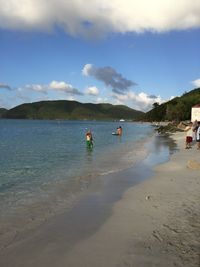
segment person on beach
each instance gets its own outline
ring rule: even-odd
[[[92,135],[91,130],[88,130],[86,133],[86,142],[87,148],[90,148],[90,150],[93,146],[93,139]]]
[[[198,122],[196,119],[193,123],[192,129],[193,131],[193,140],[196,140],[196,135],[198,127]]]
[[[191,121],[189,124],[184,130],[186,133],[186,144],[185,149],[187,149],[191,148],[191,146],[193,139],[193,134],[192,125],[193,125]]]
[[[200,122],[198,122],[198,127],[196,133],[196,139],[197,145],[197,149],[200,150]]]

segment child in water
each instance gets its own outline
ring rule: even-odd
[[[88,148],[92,148],[93,146],[93,139],[91,131],[89,131],[91,130],[87,131],[86,136],[86,144]]]

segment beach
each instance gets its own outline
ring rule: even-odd
[[[200,154],[195,145],[190,149],[185,150],[185,133],[179,132],[171,135],[177,146],[176,151],[170,155],[170,159],[166,162],[158,163],[152,170],[147,166],[140,165],[136,168],[112,174],[106,179],[102,179],[100,184],[94,184],[90,194],[68,213],[63,213],[46,222],[33,231],[26,231],[24,235],[18,236],[0,252],[0,267],[31,267],[35,266],[40,267],[60,267],[64,266],[71,267],[121,267],[125,266],[148,267],[164,266],[195,267],[200,266],[200,209]],[[143,178],[129,183],[128,177],[140,175],[142,172]],[[119,181],[116,187],[112,189],[112,182],[114,178]],[[125,180],[127,185],[122,185]]]

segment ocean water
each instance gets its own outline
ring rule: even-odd
[[[55,213],[56,209],[69,206],[75,201],[81,193],[85,191],[98,176],[117,171],[132,165],[143,157],[145,152],[143,146],[144,142],[153,132],[153,128],[148,124],[125,122],[70,121],[12,120],[0,120],[0,214],[3,228],[8,227],[8,222],[15,221],[17,227],[18,218],[21,218],[20,223],[22,223],[22,216],[24,221],[33,220],[47,216],[51,213]],[[85,135],[87,129],[91,129],[94,139],[94,146],[92,150],[86,148]],[[111,134],[120,124],[123,129],[123,137],[115,136]]]

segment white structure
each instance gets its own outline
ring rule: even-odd
[[[195,120],[200,121],[200,104],[196,104],[198,105],[193,106],[191,112],[191,121],[194,122]]]

